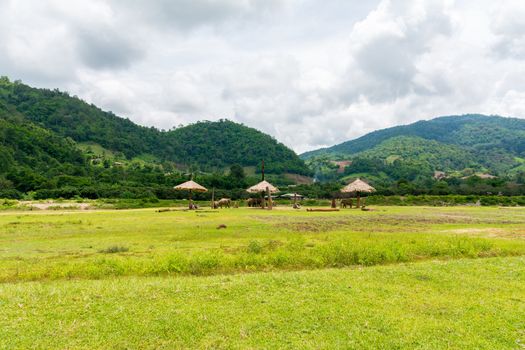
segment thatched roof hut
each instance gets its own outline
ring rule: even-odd
[[[189,191],[189,209],[196,209],[197,207],[193,205],[192,198],[192,193],[193,191],[198,192],[207,192],[207,189],[192,180],[191,180],[174,187],[175,190],[185,190]]]
[[[376,191],[376,189],[366,183],[358,178],[353,182],[341,189],[341,192],[348,193],[371,193]]]
[[[366,183],[358,178],[353,182],[341,189],[341,192],[346,193],[356,193],[357,199],[357,208],[361,207],[360,206],[360,194],[363,193],[371,193],[376,191],[376,189]]]
[[[207,190],[206,188],[191,180],[183,183],[179,185],[174,187],[175,190],[185,190],[199,192],[207,192]]]
[[[265,192],[267,188],[269,189],[270,193],[274,193],[279,192],[279,189],[274,186],[268,182],[264,180],[259,183],[247,189],[247,192],[252,193],[258,193]]]

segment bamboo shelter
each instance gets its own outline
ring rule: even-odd
[[[279,189],[274,186],[270,183],[265,180],[263,180],[257,184],[247,189],[247,192],[254,194],[256,193],[260,193],[262,198],[262,202],[261,202],[264,209],[264,197],[262,194],[266,192],[266,193],[268,197],[268,209],[271,210],[272,208],[272,203],[271,194],[279,192]]]
[[[366,183],[358,178],[353,182],[349,184],[342,189],[341,188],[341,192],[346,193],[356,193],[357,201],[357,208],[360,208],[360,194],[363,193],[371,193],[376,191],[376,189]]]
[[[193,205],[192,198],[192,192],[207,192],[207,189],[192,180],[186,182],[174,187],[175,190],[184,190],[189,192],[189,209],[195,209],[195,206]]]

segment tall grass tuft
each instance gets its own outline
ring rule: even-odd
[[[105,249],[99,250],[100,253],[110,254],[124,252],[128,252],[129,250],[129,248],[122,246],[114,245],[116,246],[111,246]]]

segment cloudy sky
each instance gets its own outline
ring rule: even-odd
[[[0,0],[0,74],[39,87],[59,88],[140,124],[164,129],[201,120],[231,119],[267,132],[298,152],[338,143],[377,129],[442,115],[478,113],[525,117],[525,0],[413,0],[105,0]]]

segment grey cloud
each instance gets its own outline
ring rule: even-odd
[[[76,46],[82,62],[91,68],[98,69],[120,69],[127,68],[133,63],[143,58],[145,55],[144,49],[130,39],[122,36],[113,28],[100,28],[96,31],[85,28],[79,28],[76,32]]]
[[[371,101],[382,101],[395,98],[408,94],[414,86],[412,80],[417,72],[414,62],[414,57],[411,51],[410,43],[398,38],[390,36],[384,36],[374,40],[367,44],[356,54],[355,58],[357,66],[367,77],[363,81],[359,87],[359,93],[364,93]]]
[[[348,79],[343,83],[349,87],[342,87],[343,99],[351,102],[361,95],[375,102],[391,101],[415,91],[423,92],[425,88],[418,85],[414,79],[418,73],[417,63],[421,56],[429,51],[433,39],[439,36],[446,36],[451,34],[452,26],[449,16],[444,13],[443,7],[438,2],[432,1],[425,6],[423,13],[418,14],[418,18],[410,14],[410,5],[403,1],[387,2],[387,3],[358,25],[358,35],[363,35],[365,31],[371,31],[371,37],[363,43],[359,43],[352,56],[352,62],[349,67]],[[386,30],[380,26],[386,26]]]
[[[165,28],[173,28],[187,30],[194,29],[203,26],[211,26],[220,24],[230,20],[251,20],[264,15],[280,7],[284,1],[278,0],[246,0],[242,1],[236,0],[155,0],[151,1],[131,0],[114,0],[110,2],[122,12],[127,14],[142,21],[147,21],[151,24],[161,26]]]
[[[112,110],[141,124],[167,128],[204,119],[232,118],[269,133],[297,151],[303,151],[344,141],[375,129],[446,114],[470,112],[513,114],[525,113],[525,91],[522,77],[525,71],[522,15],[524,7],[520,1],[505,0],[500,13],[495,20],[487,1],[478,3],[431,0],[410,1],[398,0],[367,1],[347,0],[164,0],[150,1],[128,0],[56,0],[48,2],[33,0],[7,2],[0,0],[0,73],[33,85],[63,89],[103,108]],[[478,34],[492,22],[492,36]]]
[[[521,6],[508,8],[504,6],[500,11],[499,15],[494,18],[491,24],[491,28],[496,37],[496,40],[491,49],[496,56],[501,59],[511,58],[516,59],[525,59],[525,23],[523,19],[525,16],[525,5],[521,4]]]

